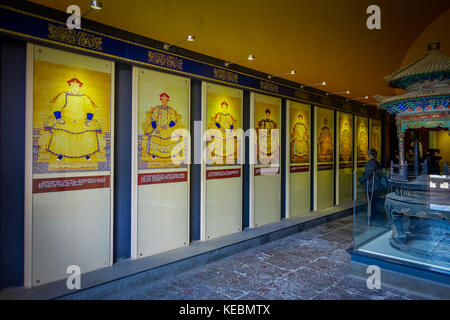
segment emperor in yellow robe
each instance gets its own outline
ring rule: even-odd
[[[352,139],[349,126],[347,122],[345,122],[340,136],[340,160],[343,161],[349,161],[351,160],[352,152]]]
[[[263,120],[258,121],[257,129],[258,145],[258,160],[261,156],[264,157],[270,157],[277,154],[279,145],[278,143],[278,139],[272,140],[272,129],[277,129],[277,125],[270,117],[271,112],[270,109],[265,109],[266,119],[261,119]],[[279,136],[278,135],[274,135],[274,138]]]
[[[167,105],[169,100],[169,95],[166,93],[161,93],[160,98],[162,105],[152,107],[150,111],[147,112],[147,118],[143,125],[144,132],[148,136],[147,141],[146,152],[154,159],[158,158],[165,159],[178,156],[182,150],[179,145],[182,138],[180,135],[177,139],[172,140],[172,135],[175,129],[179,127],[178,122],[179,124],[180,117],[175,110],[175,109]]]
[[[291,160],[294,162],[309,162],[309,145],[310,141],[309,140],[308,129],[306,125],[303,121],[303,117],[300,113],[298,116],[298,121],[294,125],[291,135]]]
[[[333,160],[333,146],[332,137],[329,128],[327,127],[328,121],[327,119],[324,119],[324,126],[321,128],[318,141],[319,139],[318,161],[321,162],[329,162]]]
[[[362,122],[359,128],[358,143],[358,160],[366,160],[366,156],[368,151],[368,139],[367,128],[365,124],[363,123]]]
[[[80,89],[83,84],[78,79],[74,78],[68,81],[70,88],[70,92],[64,92],[56,96],[52,101],[53,103],[54,117],[46,124],[45,129],[51,132],[50,140],[47,149],[47,151],[57,156],[57,160],[62,161],[63,157],[72,158],[84,158],[89,161],[92,155],[100,150],[98,136],[102,131],[94,117],[94,103],[88,96],[80,93]]]
[[[213,140],[208,143],[211,148],[211,154],[213,158],[222,158],[222,160],[234,158],[236,149],[235,137],[234,134],[236,128],[237,121],[228,111],[228,104],[225,100],[221,104],[221,112],[216,113],[211,119],[212,123],[209,127],[209,129],[218,129],[222,135],[216,136],[215,135]]]

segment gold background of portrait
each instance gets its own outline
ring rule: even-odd
[[[221,103],[225,100],[228,104],[228,111],[236,120],[236,129],[242,129],[241,115],[241,111],[242,99],[225,94],[223,94],[207,91],[207,100],[206,117],[207,129],[216,129],[215,123],[211,120],[217,113],[221,112]],[[237,149],[235,152],[233,164],[237,164],[238,154]],[[215,165],[226,165],[226,157],[223,157],[223,164],[212,164]],[[213,160],[210,156],[207,160]],[[238,139],[235,139],[236,144]]]
[[[164,92],[168,94],[170,98],[167,105],[175,110],[180,117],[177,124],[173,129],[188,129],[189,113],[189,79],[146,69],[139,69],[139,74],[138,121],[138,133],[141,146],[138,146],[139,158],[140,158],[139,169],[174,167],[180,167],[184,165],[174,162],[170,159],[166,159],[158,158],[154,159],[146,152],[147,142],[147,138],[144,134],[143,124],[148,120],[146,114],[150,111],[152,107],[162,105],[160,98],[160,94]],[[180,155],[180,159],[185,155],[183,151]]]
[[[41,60],[34,60],[34,66],[33,127],[35,131],[39,131],[44,134],[44,126],[49,119],[54,116],[51,100],[60,93],[70,91],[67,81],[73,78],[78,78],[83,84],[79,92],[90,97],[97,107],[94,110],[94,119],[98,121],[103,131],[102,135],[98,135],[100,144],[100,151],[93,155],[89,162],[83,158],[65,158],[61,161],[56,161],[56,155],[51,154],[42,147],[40,148],[38,162],[49,162],[49,171],[54,170],[69,170],[74,171],[96,170],[98,162],[106,162],[105,152],[104,147],[100,141],[105,134],[110,132],[110,96],[111,74],[72,66],[64,65]]]
[[[310,107],[307,105],[294,102],[291,102],[290,111],[290,156],[291,160],[290,160],[292,164],[301,163],[310,163],[310,158],[311,133],[310,124]],[[295,124],[298,122],[298,116],[301,114],[303,117],[303,122],[307,128],[308,140],[309,142],[308,147],[308,151],[305,157],[293,156],[293,132]]]
[[[382,143],[381,136],[381,120],[377,120],[371,119],[371,128],[370,133],[371,131],[371,137],[370,141],[371,147],[377,151],[377,156],[376,160],[381,161],[381,141]]]
[[[357,161],[367,161],[366,158],[367,153],[368,149],[368,118],[361,117],[357,116],[357,149]]]
[[[343,113],[339,113],[339,132],[340,136],[339,137],[339,162],[351,162],[353,157],[353,122],[351,114]],[[346,134],[345,130],[349,131]],[[347,124],[347,126],[344,125]]]
[[[334,111],[322,108],[318,108],[317,115],[317,151],[318,159],[317,157],[319,163],[328,163],[333,162],[334,156]],[[325,146],[325,144],[331,144],[331,153],[326,155],[321,155],[320,152],[321,148],[320,147],[321,142],[320,141],[320,137],[321,131],[324,126],[324,121],[326,118],[328,122],[327,126],[329,130],[330,141],[325,142],[323,147],[329,148],[329,146]]]
[[[257,129],[258,127],[258,122],[266,118],[265,110],[269,108],[271,112],[270,115],[270,119],[276,123],[276,128],[280,131],[280,106],[278,105],[260,101],[255,100],[255,109],[254,128]],[[281,133],[282,132],[278,131],[278,141],[276,141],[278,148],[278,155],[277,153],[278,162],[276,163],[280,163],[279,157],[280,155],[279,151],[280,143]],[[259,150],[259,141],[261,140],[257,139],[258,147],[257,145],[257,150]],[[270,135],[269,129],[267,134]],[[258,162],[259,164],[259,159]]]

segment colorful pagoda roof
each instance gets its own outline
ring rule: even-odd
[[[449,82],[450,80],[446,80],[438,83],[434,82],[426,82],[422,84],[413,87],[415,88],[409,87],[407,92],[403,94],[395,96],[391,96],[385,97],[386,96],[376,95],[372,97],[380,104],[379,107],[381,107],[381,104],[385,104],[394,102],[399,101],[412,99],[429,97],[446,96],[450,96],[450,87]]]
[[[374,98],[378,103],[378,108],[387,110],[391,113],[396,113],[401,115],[429,113],[438,112],[436,113],[448,112],[449,108],[450,94],[450,58],[440,53],[439,48],[439,43],[435,42],[428,45],[428,52],[424,57],[394,73],[384,78],[384,80],[388,81],[390,86],[405,89],[405,93],[400,95],[387,97],[375,94]]]
[[[383,78],[387,82],[389,83],[389,86],[404,89],[418,82],[422,82],[426,80],[441,80],[450,76],[450,58],[440,52],[440,42],[436,42],[428,44],[428,51],[426,55],[420,59],[389,75]]]

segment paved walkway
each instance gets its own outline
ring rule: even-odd
[[[105,299],[142,299],[146,300],[169,299],[201,299],[217,299],[221,300],[238,299],[275,299],[279,300],[288,299],[350,299],[354,300],[369,299],[420,299],[420,297],[408,295],[396,290],[385,287],[380,290],[369,290],[364,280],[358,280],[349,276],[346,272],[350,258],[346,250],[352,246],[352,237],[353,229],[352,217],[346,217],[240,253],[218,261],[181,274],[170,276],[158,281],[122,291],[108,297]]]

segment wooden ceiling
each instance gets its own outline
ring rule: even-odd
[[[244,59],[250,54],[255,54],[256,60],[239,63],[247,67],[271,74],[280,74],[295,68],[297,73],[284,78],[304,84],[327,82],[327,86],[320,88],[330,92],[351,90],[350,98],[377,94],[390,95],[395,93],[381,78],[426,54],[425,42],[441,41],[441,51],[450,56],[450,1],[444,0],[338,0],[281,0],[275,1],[261,0],[103,0],[102,11],[91,11],[85,18],[168,43],[180,41],[190,34],[196,35],[197,41],[179,44],[184,48],[228,61]],[[68,5],[77,4],[84,13],[89,7],[90,0],[34,0],[33,2],[64,11]],[[381,30],[367,30],[366,25],[366,7],[375,3],[381,7]],[[368,102],[374,104],[372,97]]]

